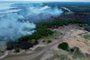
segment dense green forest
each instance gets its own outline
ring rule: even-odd
[[[25,49],[29,49],[29,48],[34,46],[34,45],[38,44],[38,40],[42,38],[47,37],[50,35],[53,35],[54,31],[52,31],[52,29],[57,28],[61,26],[67,25],[70,24],[78,24],[79,26],[83,26],[85,23],[83,21],[77,20],[51,20],[53,21],[42,22],[36,23],[36,30],[35,28],[36,31],[31,35],[29,35],[23,36],[16,40],[16,42],[8,42],[7,45],[7,49],[9,50],[17,48]]]
[[[80,26],[85,23],[82,23],[84,22],[77,20],[79,21],[75,20],[73,21],[67,20],[55,20],[51,21],[45,22],[40,22],[36,24],[37,28],[36,26],[36,31],[31,35],[24,36],[18,39],[19,40],[28,40],[32,41],[33,40],[37,40],[41,38],[46,37],[53,34],[54,33],[51,29],[50,31],[50,28],[59,28],[57,27],[62,26],[70,24],[78,24]]]

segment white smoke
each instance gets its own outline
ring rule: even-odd
[[[7,39],[15,40],[15,39],[28,34],[29,35],[30,35],[36,30],[33,30],[37,27],[36,26],[33,21],[35,20],[35,21],[43,19],[47,19],[51,17],[52,16],[57,17],[55,16],[59,16],[62,12],[62,10],[57,8],[57,7],[52,8],[48,6],[43,6],[43,4],[34,4],[28,3],[30,4],[23,4],[25,3],[21,4],[22,3],[18,4],[12,4],[10,5],[9,3],[10,8],[6,9],[4,7],[4,10],[1,9],[0,12],[0,38],[4,40],[9,40]],[[24,21],[24,19],[29,19],[26,21]],[[34,23],[29,22],[31,21]],[[14,8],[11,8],[12,7]],[[22,21],[19,21],[20,20]]]
[[[41,3],[36,4],[34,3],[35,4],[32,3],[30,4],[14,4],[13,6],[19,9],[21,9],[21,11],[17,12],[20,14],[24,16],[24,18],[28,19],[30,21],[36,21],[36,22],[40,20],[51,18],[52,16],[55,17],[60,16],[61,12],[62,13],[64,12],[60,9],[56,7],[54,7],[46,6]]]
[[[34,23],[31,23],[27,21],[23,22],[18,21],[19,17],[20,16],[16,13],[11,13],[7,14],[1,17],[0,20],[0,38],[5,40],[10,39],[14,40],[14,39],[24,35],[31,34],[35,31],[31,29],[34,29],[36,27]]]
[[[62,12],[62,10],[57,8],[57,7],[52,8],[48,6],[45,6],[41,7],[37,8],[39,7],[32,7],[32,10],[30,6],[29,11],[29,15],[28,13],[29,19],[37,21],[40,20],[51,18],[52,16],[55,17],[60,16],[60,15]],[[35,17],[35,18],[34,19],[34,17]]]

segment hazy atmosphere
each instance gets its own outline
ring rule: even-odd
[[[37,2],[90,2],[90,0],[2,0],[5,1],[27,1],[34,2],[32,1]]]
[[[2,1],[0,0],[0,60],[90,60],[90,0],[4,0]]]

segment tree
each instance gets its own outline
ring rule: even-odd
[[[69,47],[67,43],[65,42],[64,42],[60,44],[59,43],[58,48],[68,51]]]

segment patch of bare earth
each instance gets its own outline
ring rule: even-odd
[[[89,54],[90,54],[90,46],[89,48],[90,44],[90,40],[85,39],[83,36],[79,36],[82,34],[86,34],[90,33],[90,32],[85,31],[83,30],[73,29],[68,32],[67,33],[63,38],[65,43],[66,41],[72,49],[72,47],[78,47],[82,53]]]
[[[84,29],[76,25],[69,25],[67,26],[59,27],[58,29],[54,29],[59,33],[63,33],[62,38],[59,38],[60,36],[57,37],[57,40],[63,40],[57,44],[53,46],[42,56],[41,60],[90,60],[90,58],[88,57],[90,57],[89,53],[90,55],[90,40],[84,39],[86,38],[81,35],[83,34],[87,35],[89,33],[90,33],[90,32],[84,31],[86,30],[82,30]],[[67,42],[70,48],[78,47],[80,50],[81,54],[78,54],[77,52],[70,53],[69,51],[65,51],[61,49],[59,49],[57,48],[58,44],[62,43],[63,42]],[[75,57],[73,57],[74,54]],[[80,55],[80,57],[78,56]]]
[[[84,31],[83,28],[82,28],[77,25],[69,25],[67,26],[63,26],[52,30],[57,32],[52,36],[45,38],[43,38],[40,42],[40,44],[45,44],[45,48],[44,46],[41,50],[40,48],[33,50],[33,52],[34,54],[25,55],[24,53],[24,55],[9,57],[4,60],[90,60],[90,58],[85,58],[83,58],[89,56],[90,57],[89,55],[90,53],[90,40],[85,39],[88,37],[83,37],[83,36],[88,34],[86,33],[90,33],[90,32]],[[75,54],[71,53],[67,51],[65,51],[61,49],[58,48],[58,45],[63,42],[67,42],[68,43],[70,48],[77,47],[79,48],[82,53],[86,54],[88,54],[84,56],[82,55],[83,56],[79,58],[75,58],[71,57],[74,55],[76,56],[80,56],[77,54],[75,55]],[[51,40],[52,42],[48,44],[47,43],[43,43],[41,42],[45,40],[46,41]]]

